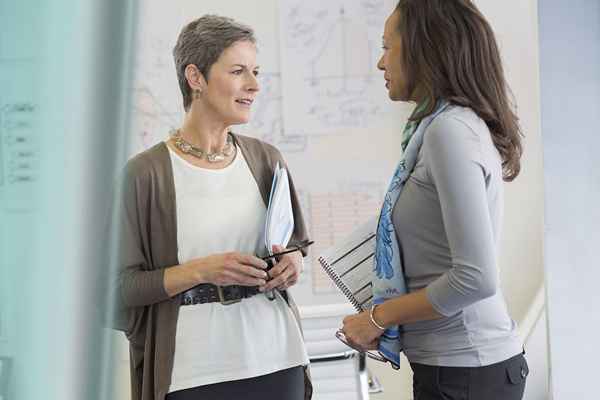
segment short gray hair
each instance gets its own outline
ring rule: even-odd
[[[185,68],[191,64],[196,65],[208,82],[210,69],[226,48],[239,41],[248,41],[256,43],[253,30],[249,27],[237,22],[230,18],[214,15],[205,15],[185,25],[180,33],[173,51],[174,60],[179,84],[183,97],[184,110],[188,111],[192,101],[192,91],[185,76]]]

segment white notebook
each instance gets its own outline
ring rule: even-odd
[[[270,255],[272,252],[272,246],[276,244],[286,247],[290,239],[294,229],[294,221],[289,184],[288,174],[285,168],[280,167],[279,163],[277,163],[274,173],[267,212],[265,226],[265,235],[264,239],[266,248]]]
[[[355,308],[359,312],[367,310],[371,307],[373,299],[372,290],[372,277],[374,264],[375,240],[378,218],[374,218],[362,225],[340,243],[328,249],[317,259],[327,274]]]

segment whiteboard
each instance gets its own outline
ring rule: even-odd
[[[233,127],[233,131],[262,139],[278,147],[285,157],[299,193],[310,236],[315,242],[305,263],[305,269],[299,282],[292,290],[300,307],[346,303],[345,299],[330,282],[316,261],[316,257],[325,249],[345,236],[356,226],[377,214],[389,179],[401,154],[400,137],[404,121],[410,111],[410,106],[394,104],[388,100],[382,72],[376,70],[385,17],[394,9],[395,1],[372,0],[352,1],[328,1],[264,0],[259,3],[232,0],[206,1],[183,0],[175,2],[140,1],[134,44],[134,72],[131,84],[131,135],[130,154],[134,154],[166,138],[170,129],[180,126],[183,116],[182,103],[171,52],[181,28],[188,22],[205,14],[217,14],[233,18],[254,28],[258,40],[261,88],[249,125]],[[299,33],[301,26],[314,27],[320,18],[323,30],[329,25],[328,19],[339,24],[330,32],[328,46],[318,48],[318,57],[309,57],[313,50],[310,41],[294,56],[295,51],[278,39]],[[299,96],[295,88],[303,85],[309,72],[316,74],[306,87],[313,90]],[[327,110],[334,116],[328,120],[314,116],[315,109],[318,117],[321,110]],[[359,16],[366,12],[372,13],[365,24]],[[332,71],[340,69],[340,76],[328,80]],[[349,58],[351,44],[361,43],[360,47],[353,46],[353,56]],[[352,115],[361,115],[358,119],[348,117],[348,109]],[[296,127],[312,119],[302,130]],[[343,103],[347,109],[334,108]]]
[[[306,135],[329,133],[354,127],[372,128],[393,117],[391,104],[383,87],[381,72],[377,70],[376,64],[381,54],[382,30],[390,9],[382,0],[347,1],[343,0],[282,0],[280,8],[280,36],[284,126],[286,134],[299,133]]]

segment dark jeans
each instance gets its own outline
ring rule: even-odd
[[[253,378],[225,382],[201,386],[193,388],[172,392],[166,395],[165,400],[230,400],[234,399],[253,400],[303,400],[305,388],[304,381],[304,370],[302,366],[300,366]]]
[[[528,366],[523,353],[501,362],[483,367],[440,367],[417,364],[411,364],[414,373],[413,378],[413,388],[414,400],[521,400],[525,388],[526,378],[529,372]]]

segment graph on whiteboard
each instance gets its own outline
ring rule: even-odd
[[[264,72],[259,75],[260,89],[255,104],[252,117],[248,124],[235,127],[236,132],[259,138],[274,145],[284,153],[300,153],[306,150],[308,139],[305,135],[285,135],[283,127],[282,110],[281,74],[273,72]]]
[[[349,2],[342,0],[283,0],[281,4],[280,24],[282,32],[281,45],[282,63],[284,124],[286,133],[322,134],[345,128],[367,127],[390,115],[389,100],[383,85],[382,72],[377,70],[377,62],[381,54],[382,27],[389,11],[384,0],[366,0]]]
[[[326,249],[345,239],[355,229],[376,215],[382,202],[381,185],[374,184],[370,185],[363,185],[350,191],[341,191],[314,193],[310,195],[307,215],[310,226],[311,238],[316,242],[311,251],[312,293],[319,294],[333,292],[337,290],[330,279],[322,269],[317,261],[318,256],[322,254]]]

